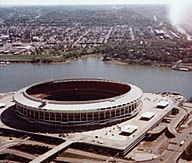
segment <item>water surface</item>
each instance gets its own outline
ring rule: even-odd
[[[34,83],[46,80],[54,79],[71,78],[82,78],[86,77],[97,78],[103,78],[124,81],[136,85],[146,92],[161,92],[166,91],[175,92],[179,92],[188,98],[192,96],[192,72],[187,72],[175,71],[168,68],[149,67],[145,66],[124,65],[120,65],[110,64],[103,62],[98,59],[94,58],[87,58],[85,59],[80,59],[76,61],[70,63],[58,64],[32,64],[28,63],[24,64],[11,64],[6,67],[0,67],[0,92],[16,91],[21,88]]]

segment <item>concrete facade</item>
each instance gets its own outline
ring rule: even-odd
[[[101,86],[103,83],[111,85],[111,83],[117,87],[124,85],[126,85],[131,88],[127,92],[123,92],[123,94],[118,93],[118,95],[113,97],[96,100],[72,101],[63,101],[49,100],[41,98],[37,98],[37,95],[33,96],[27,93],[30,88],[35,86],[30,86],[19,91],[15,94],[14,99],[16,103],[15,113],[19,116],[25,119],[32,121],[37,121],[41,123],[49,123],[65,125],[86,125],[103,124],[107,124],[112,122],[121,121],[130,118],[138,113],[140,109],[139,109],[142,104],[141,98],[143,94],[142,90],[141,90],[135,86],[128,84],[106,80],[100,79],[75,79],[71,80],[67,80],[59,81],[60,84],[65,82],[78,81],[80,84],[83,83],[86,85],[86,81],[93,82],[93,86],[91,87],[91,91],[93,88],[96,81],[97,86],[101,81]],[[97,89],[94,93],[101,92],[101,91]],[[45,92],[41,92],[41,95]],[[110,91],[112,90],[110,86]],[[85,89],[90,89],[89,87]],[[46,94],[42,96],[47,96]]]

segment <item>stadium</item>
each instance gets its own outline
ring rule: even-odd
[[[82,79],[72,79],[54,80],[38,83],[24,88],[16,92],[14,96],[14,100],[16,103],[15,111],[16,115],[28,121],[46,124],[50,124],[66,126],[86,126],[103,125],[110,124],[122,121],[130,118],[136,115],[140,110],[142,103],[141,99],[143,94],[141,89],[133,85],[126,83],[109,80],[101,79],[92,79],[88,78]]]

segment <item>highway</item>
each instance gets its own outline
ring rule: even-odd
[[[192,131],[192,126],[190,126],[190,127],[186,129],[187,130],[182,133],[178,134],[178,136],[173,140],[175,141],[171,141],[175,143],[176,144],[172,146],[173,150],[169,150],[169,145],[168,148],[165,152],[161,157],[160,159],[164,160],[165,162],[170,163],[170,162],[173,163],[177,161],[180,157],[183,152],[192,140],[192,134],[189,133]],[[184,141],[184,144],[183,145],[179,144],[183,141]]]
[[[192,130],[192,126],[190,126],[182,133],[177,133],[175,138],[170,141],[168,146],[166,150],[162,153],[162,155],[157,158],[154,159],[149,161],[146,161],[146,163],[159,163],[163,161],[165,163],[173,163],[177,162],[183,152],[190,143],[192,140],[192,134],[190,134]],[[184,142],[184,144],[180,144],[183,140]]]
[[[168,128],[169,132],[173,134],[175,136],[178,134],[176,130],[177,126],[179,126],[180,123],[187,117],[187,113],[186,110],[180,107],[179,109],[178,107],[179,113],[176,118],[176,119],[171,122],[168,126]]]

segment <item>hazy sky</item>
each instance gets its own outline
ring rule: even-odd
[[[192,3],[192,0],[0,0],[0,5],[57,5],[61,4],[65,5],[86,4],[172,4],[176,2],[177,3]]]

